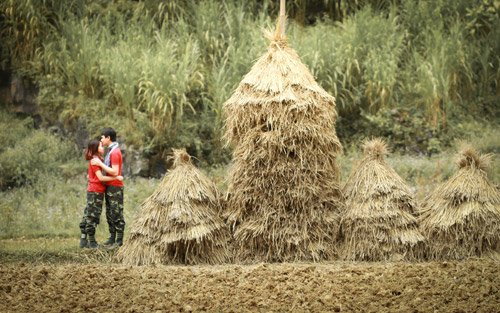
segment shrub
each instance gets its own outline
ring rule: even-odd
[[[10,144],[0,152],[0,189],[4,189],[8,187],[15,187],[33,183],[50,175],[62,176],[63,174],[74,175],[73,171],[67,171],[72,167],[67,165],[74,161],[78,155],[74,145],[67,140],[63,140],[43,130],[35,130],[27,126],[27,120],[19,120],[13,119],[13,121],[18,121],[24,127],[19,127],[17,132],[8,131],[11,137],[8,141]],[[0,128],[4,128],[11,123],[0,123]]]
[[[16,142],[22,138],[26,137],[29,133],[30,129],[33,125],[33,120],[30,118],[19,119],[8,113],[4,110],[0,110],[0,142],[2,143],[0,146],[0,154],[8,148],[14,146]]]

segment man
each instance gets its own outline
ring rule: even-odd
[[[114,180],[107,183],[105,192],[106,216],[109,228],[110,236],[104,244],[109,246],[116,244],[120,247],[123,243],[123,239],[125,224],[123,213],[123,192],[124,186],[123,181],[118,180]],[[104,128],[101,134],[101,144],[108,149],[105,158],[104,163],[97,159],[92,159],[91,164],[100,166],[107,175],[114,176],[122,176],[122,154],[117,141],[116,140],[116,131],[112,128]]]

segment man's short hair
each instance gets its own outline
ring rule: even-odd
[[[116,141],[116,132],[113,128],[107,127],[109,128],[104,128],[101,133],[104,137],[110,137],[111,141],[114,142]]]

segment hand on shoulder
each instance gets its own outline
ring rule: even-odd
[[[90,162],[92,166],[93,165],[100,165],[102,162],[99,158],[95,157],[96,158],[92,158]]]

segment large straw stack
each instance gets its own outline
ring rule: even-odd
[[[417,219],[412,215],[416,213],[412,194],[409,188],[403,180],[384,160],[387,150],[387,144],[382,139],[375,139],[363,142],[364,157],[356,168],[352,172],[343,190],[346,201],[346,209],[342,216],[341,227],[343,236],[342,257],[347,260],[370,261],[409,259],[414,257],[413,250],[415,246],[423,241],[423,237],[418,230]]]
[[[224,105],[226,120],[226,138],[234,147],[232,168],[229,176],[228,199],[228,221],[233,226],[235,243],[235,255],[237,260],[243,262],[275,262],[305,260],[317,261],[330,258],[334,255],[334,247],[338,229],[338,210],[342,203],[335,157],[342,149],[334,128],[336,118],[335,99],[318,85],[295,51],[287,45],[286,39],[278,27],[267,51],[255,64]]]
[[[190,156],[183,150],[174,150],[173,160],[174,158],[173,170],[167,173],[152,195],[142,203],[139,215],[132,227],[130,236],[118,253],[118,258],[126,264],[133,265],[166,264],[196,264],[205,263],[212,264],[225,262],[228,258],[227,245],[229,237],[229,231],[219,216],[221,212],[220,203],[220,195],[215,185],[192,164]]]
[[[425,253],[428,259],[461,259],[473,256],[479,256],[494,251],[500,252],[500,193],[497,187],[488,180],[486,170],[490,162],[491,155],[479,155],[477,151],[470,147],[464,147],[459,154],[458,165],[459,171],[453,176],[433,191],[424,202],[420,218],[420,225],[422,233],[428,238],[429,244]]]

